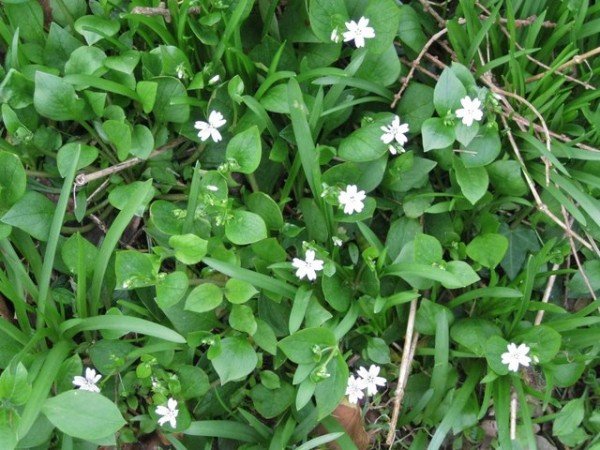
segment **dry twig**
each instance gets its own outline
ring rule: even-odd
[[[186,138],[179,137],[173,141],[154,151],[149,155],[147,159],[142,159],[138,157],[135,157],[110,167],[88,174],[82,173],[77,175],[75,179],[75,186],[83,186],[93,181],[122,171],[155,157],[160,155],[184,142]]]
[[[418,333],[414,333],[414,328],[417,306],[417,300],[413,299],[410,304],[409,314],[406,331],[402,357],[399,371],[399,375],[395,392],[392,416],[389,431],[386,440],[386,444],[391,447],[395,440],[396,428],[402,400],[404,396],[406,384],[410,373],[410,365],[414,357],[418,337]]]

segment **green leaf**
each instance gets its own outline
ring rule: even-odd
[[[25,170],[18,156],[4,151],[0,151],[0,211],[3,211],[14,204],[25,194],[27,181]]]
[[[489,233],[475,237],[468,245],[466,249],[467,254],[470,258],[479,263],[483,266],[489,268],[495,268],[502,260],[508,248],[508,239],[500,234]]]
[[[467,93],[465,88],[460,80],[455,74],[450,67],[446,67],[443,71],[435,86],[433,100],[435,108],[439,115],[443,117],[450,112],[452,112],[461,107],[460,100],[465,97]]]
[[[428,151],[436,149],[444,149],[454,144],[455,136],[453,127],[445,124],[443,119],[437,118],[430,118],[424,121],[421,129],[424,151]]]
[[[180,334],[160,324],[135,317],[120,315],[109,314],[102,316],[96,316],[83,319],[71,319],[61,323],[60,328],[61,332],[71,336],[78,332],[90,330],[112,330],[120,332],[123,334],[132,333],[138,333],[156,337],[170,342],[179,343],[185,343],[186,341]]]
[[[306,328],[295,333],[281,340],[278,345],[286,356],[292,361],[298,364],[309,364],[315,362],[315,354],[314,349],[316,345],[322,349],[337,345],[337,341],[332,331],[326,328]]]
[[[485,353],[485,342],[492,336],[500,336],[501,332],[500,328],[490,321],[478,318],[470,318],[457,321],[452,327],[450,331],[450,335],[452,339],[478,356],[483,357]]]
[[[318,414],[318,421],[331,414],[340,403],[345,394],[348,381],[349,373],[347,365],[342,356],[338,354],[326,367],[326,370],[329,375],[325,380],[317,384],[315,391],[315,396]]]
[[[460,121],[455,124],[455,135],[458,142],[464,146],[468,145],[478,133],[479,129],[479,122],[474,122],[469,126],[465,125]]]
[[[185,309],[193,312],[202,313],[213,310],[222,303],[223,295],[222,289],[217,285],[210,283],[204,283],[206,284],[201,284],[193,289],[187,297],[185,305]]]
[[[508,342],[500,336],[494,335],[485,340],[484,355],[490,368],[499,375],[504,375],[508,374],[508,365],[502,363],[502,357],[501,355],[507,351]]]
[[[260,384],[255,385],[250,392],[250,396],[252,400],[257,412],[266,419],[272,419],[282,414],[293,403],[295,391],[292,385],[285,383],[278,388],[271,390]]]
[[[453,275],[459,282],[463,286],[467,286],[477,282],[480,278],[470,265],[463,261],[451,261],[446,264],[446,271]]]
[[[136,91],[142,104],[143,110],[146,114],[152,112],[156,99],[158,88],[158,83],[151,81],[139,81],[136,87]]]
[[[246,130],[235,135],[228,143],[226,151],[226,157],[234,160],[238,166],[234,168],[235,171],[247,174],[253,173],[258,167],[260,163],[262,152],[262,148],[260,134],[257,127],[253,126]]]
[[[86,74],[91,75],[95,73],[99,68],[103,67],[104,60],[106,59],[106,54],[100,49],[96,47],[91,47],[83,46],[76,49],[70,56],[68,61],[66,62],[64,71],[65,75],[76,74]]]
[[[369,25],[375,30],[375,38],[370,39],[366,39],[366,47],[369,53],[382,53],[390,47],[396,37],[398,32],[400,19],[400,11],[397,4],[394,0],[370,0],[368,3],[363,15],[369,19]]]
[[[174,249],[176,258],[183,263],[189,265],[196,264],[202,260],[207,253],[208,243],[207,241],[193,234],[186,234],[182,235],[177,235],[169,237],[169,245]]]
[[[346,137],[342,139],[339,145],[338,153],[340,157],[348,161],[357,162],[366,162],[375,160],[379,158],[388,151],[388,145],[381,141],[382,132],[381,126],[389,125],[393,118],[389,116],[385,118],[380,119],[359,128]]]
[[[268,237],[266,225],[263,219],[257,214],[247,211],[239,210],[235,210],[231,218],[225,225],[225,235],[233,244],[240,245],[247,245],[259,241]]]
[[[35,191],[28,191],[7,211],[1,219],[5,223],[18,228],[29,234],[36,239],[43,241],[47,240],[56,205],[45,196]]]
[[[402,122],[406,122],[409,126],[410,133],[415,134],[420,133],[423,124],[427,119],[431,118],[434,112],[433,99],[434,89],[429,86],[415,82],[411,82],[399,101],[399,105],[397,110]]]
[[[211,388],[208,376],[202,369],[196,366],[186,365],[178,367],[177,372],[182,388],[180,395],[185,399],[199,398],[204,396]]]
[[[212,359],[212,363],[219,377],[221,384],[240,379],[245,377],[252,373],[258,362],[258,358],[255,351],[246,339],[239,337],[228,337],[221,340],[219,353],[216,357]]]
[[[117,55],[108,57],[104,62],[105,67],[121,72],[128,74],[132,73],[138,63],[140,59],[140,52],[133,50],[128,50]],[[142,83],[153,84],[152,82],[140,81]]]
[[[163,309],[168,308],[178,303],[183,297],[187,291],[189,283],[189,281],[186,273],[182,271],[175,271],[165,276],[162,274],[158,278],[156,285],[156,303]]]
[[[528,188],[522,176],[521,167],[517,161],[511,160],[501,160],[499,161],[495,161],[486,167],[489,175],[490,181],[496,192],[510,196],[520,197],[524,195],[528,192]]]
[[[415,53],[419,53],[426,43],[427,42],[427,38],[425,34],[422,30],[418,14],[416,12],[410,5],[400,5],[400,22],[398,35],[403,44],[409,48]]]
[[[551,362],[560,350],[562,338],[560,333],[549,326],[541,325],[537,325],[515,336],[514,338],[527,344],[531,350],[531,354],[536,356],[540,364]]]
[[[190,108],[189,104],[179,101],[175,105],[174,100],[179,99],[187,99],[187,94],[186,89],[180,81],[171,77],[159,77],[152,80],[157,83],[156,94],[152,111],[157,121],[162,122],[167,122],[182,123],[188,120],[190,113]],[[149,108],[150,100],[143,100],[143,104],[145,109]],[[149,90],[153,89],[151,85],[144,84],[142,90]],[[138,83],[138,91],[140,88],[141,83]]]
[[[528,252],[533,252],[539,250],[539,246],[536,233],[531,229],[520,225],[515,228],[510,228],[507,226],[502,226],[499,232],[508,239],[508,249],[500,265],[508,275],[510,279],[514,279],[518,274],[522,267]]]
[[[11,404],[19,406],[25,404],[29,398],[32,387],[28,380],[28,374],[27,370],[21,362],[8,366],[0,375],[0,399],[1,399]]]
[[[463,194],[472,205],[476,204],[478,200],[482,198],[487,191],[489,181],[486,169],[482,167],[471,167],[467,168],[459,158],[453,158],[453,164],[457,181]]]
[[[126,423],[116,405],[107,398],[99,394],[81,390],[71,390],[46,400],[42,408],[42,412],[58,429],[67,435],[85,440],[94,440],[103,438],[118,431]]]
[[[34,105],[38,113],[47,118],[58,121],[77,120],[81,118],[81,114],[84,106],[84,101],[77,96],[72,85],[68,83],[61,78],[44,72],[36,71],[35,78]]]
[[[80,148],[80,153],[79,160],[77,164],[76,170],[82,169],[88,166],[94,162],[98,156],[98,149],[94,147],[82,144],[78,142],[72,142],[66,144],[60,148],[57,154],[57,167],[60,174],[64,179],[72,162],[78,146]]]
[[[312,295],[312,290],[304,286],[300,286],[298,289],[295,297],[292,304],[292,309],[290,313],[289,320],[289,328],[290,334],[296,333],[300,327],[305,317],[306,312]]]
[[[415,236],[413,244],[414,258],[414,262],[432,265],[442,262],[443,254],[442,246],[436,238],[426,234],[420,233]]]
[[[350,283],[346,282],[340,275],[336,274],[330,277],[323,276],[321,283],[324,297],[326,302],[336,311],[343,312],[347,311],[353,298],[353,292]]]
[[[72,274],[76,274],[78,265],[79,241],[81,242],[85,268],[87,275],[91,275],[93,273],[94,267],[98,253],[98,249],[89,241],[78,233],[72,234],[72,236],[65,240],[61,247],[61,257],[63,262]]]
[[[242,304],[246,302],[251,298],[259,292],[253,287],[253,285],[245,281],[240,280],[233,278],[231,278],[226,282],[224,290],[227,299],[230,303],[237,304]]]
[[[244,332],[251,336],[256,332],[257,328],[257,324],[252,310],[249,306],[245,305],[233,305],[229,317],[229,323],[232,328],[238,331]]]
[[[600,260],[589,260],[583,263],[583,270],[588,280],[590,285],[594,291],[600,290]],[[589,288],[580,271],[578,271],[571,279],[568,284],[570,296],[585,296],[589,295]]]
[[[125,160],[131,151],[132,143],[131,130],[129,124],[116,120],[108,120],[102,124],[102,128],[109,140],[115,147],[117,151],[117,155],[120,161]]]
[[[255,192],[246,197],[246,204],[251,211],[261,216],[268,228],[274,230],[278,230],[282,228],[284,224],[283,216],[276,202],[267,194],[260,192]]]
[[[111,20],[95,15],[87,15],[77,19],[74,24],[75,30],[84,37],[89,46],[107,37],[113,37],[119,30],[120,24],[119,20]]]
[[[396,52],[396,47],[392,44],[383,53],[374,53],[368,52],[363,62],[357,71],[355,76],[387,87],[397,81],[401,71],[401,64]],[[357,58],[358,52],[353,52],[353,58]]]
[[[344,0],[311,0],[308,9],[311,29],[318,38],[323,42],[330,43],[332,31],[337,27],[339,36],[345,28],[344,22],[348,20],[348,15]]]
[[[582,422],[585,414],[585,397],[581,397],[568,401],[558,413],[553,423],[552,429],[552,433],[555,437],[572,433]]]
[[[148,254],[133,250],[125,250],[116,252],[115,263],[116,284],[118,289],[132,289],[154,285],[158,272],[158,266],[155,264],[156,258]]]
[[[460,155],[465,167],[476,167],[485,166],[493,162],[499,154],[501,149],[501,143],[497,129],[486,125],[471,141]]]
[[[131,144],[130,153],[133,155],[142,159],[147,159],[154,149],[154,138],[150,129],[143,125],[137,124],[133,127],[133,132],[131,135]]]

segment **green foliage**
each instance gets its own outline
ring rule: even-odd
[[[597,377],[600,276],[600,132],[598,61],[594,59],[600,10],[593,2],[546,0],[535,2],[482,1],[432,2],[380,0],[168,1],[165,8],[146,2],[62,0],[6,0],[0,12],[0,378],[0,449],[136,446],[155,438],[179,448],[312,449],[334,441],[343,448],[382,448],[390,429],[393,448],[536,448],[544,440],[569,448],[598,448],[600,384]],[[364,367],[384,379],[353,408],[347,381]],[[410,367],[398,424],[391,424],[393,400],[402,360]],[[371,440],[365,447],[337,421],[350,409]],[[527,346],[528,363],[509,371],[510,344]],[[344,35],[364,17],[374,33],[365,32],[364,46]],[[72,383],[93,367],[99,377],[89,392]],[[176,402],[175,426],[158,412]],[[403,351],[413,326],[418,336],[412,353]]]

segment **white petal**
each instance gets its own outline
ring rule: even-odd
[[[375,30],[371,27],[366,27],[363,31],[362,35],[366,38],[375,38]]]
[[[384,134],[381,136],[381,140],[384,144],[388,144],[394,140],[394,134],[387,132],[389,133]]]
[[[357,35],[354,40],[355,42],[355,46],[358,48],[363,48],[365,45],[365,40],[363,36],[361,35]]]
[[[198,132],[198,136],[202,142],[203,142],[209,139],[211,135],[211,130],[210,128],[207,128],[203,129]]]
[[[164,416],[170,414],[170,409],[163,405],[160,405],[155,408],[155,413],[158,415]]]
[[[210,125],[206,122],[202,121],[196,121],[194,125],[194,129],[195,128],[198,130],[203,130],[209,128]]]
[[[175,411],[177,407],[178,403],[175,399],[171,398],[170,398],[167,403],[168,408],[173,411]]]
[[[211,128],[210,133],[211,131],[211,136],[214,142],[220,142],[222,139],[222,137],[219,131],[215,128]]]

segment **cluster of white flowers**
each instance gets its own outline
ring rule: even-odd
[[[472,125],[474,121],[482,121],[483,113],[481,109],[481,104],[480,100],[476,98],[472,99],[468,96],[466,96],[460,100],[462,107],[463,108],[457,109],[455,113],[457,117],[462,119],[462,123],[468,127]]]
[[[399,115],[395,115],[392,123],[388,126],[383,126],[379,128],[384,132],[380,138],[383,143],[387,144],[389,150],[392,155],[396,155],[398,151],[405,152],[403,147],[409,139],[405,136],[409,131],[409,124],[401,124]]]
[[[345,214],[352,214],[355,212],[360,213],[364,208],[364,201],[366,197],[366,194],[364,190],[359,191],[356,185],[347,185],[346,189],[339,192],[338,197],[338,202],[343,208]]]
[[[314,250],[307,250],[305,254],[305,259],[294,258],[292,264],[296,269],[296,276],[301,280],[305,277],[310,281],[316,280],[317,276],[317,271],[323,270],[324,261],[319,259],[314,258],[316,255]]]
[[[198,136],[202,142],[207,141],[210,137],[216,143],[222,141],[222,136],[218,129],[227,123],[223,116],[220,112],[214,110],[209,113],[208,122],[202,121],[195,121],[194,128],[198,130]]]
[[[350,375],[348,381],[346,392],[350,403],[356,404],[360,400],[364,398],[364,391],[366,388],[366,394],[371,396],[376,394],[378,390],[378,386],[385,386],[387,382],[385,378],[379,376],[380,371],[380,367],[376,365],[371,365],[368,370],[361,366],[357,372],[357,377]]]
[[[528,355],[530,349],[527,345],[523,343],[518,346],[514,343],[509,343],[507,346],[507,351],[501,355],[502,363],[508,366],[509,371],[516,372],[519,370],[519,366],[529,367],[532,360]]]

